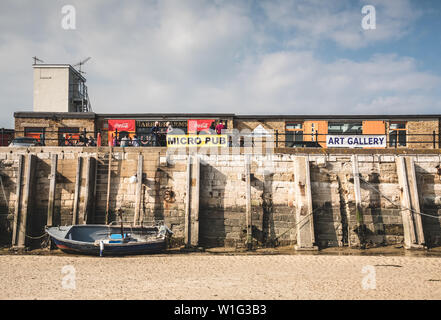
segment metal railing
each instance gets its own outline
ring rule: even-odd
[[[387,134],[371,134],[349,133],[336,133],[320,134],[316,132],[312,134],[305,134],[296,136],[295,131],[279,133],[276,129],[274,133],[275,147],[312,147],[319,148],[326,147],[327,140],[327,136],[331,135],[334,136],[355,136],[359,137],[384,136],[386,139],[386,148],[412,148],[412,146],[421,145],[425,145],[425,148],[431,148],[436,149],[441,148],[441,134],[434,131],[431,133],[406,133],[401,136],[395,132]],[[296,141],[295,139],[301,136],[302,138]],[[404,142],[402,139],[404,136]]]
[[[101,142],[101,146],[126,147],[135,146],[146,147],[167,146],[166,138],[167,134],[165,131],[161,131],[156,134],[150,133],[130,131],[121,131],[123,132],[105,130],[68,132],[40,129],[40,131],[36,130],[15,131],[14,135],[13,133],[0,131],[0,141],[4,140],[6,136],[11,136],[10,139],[17,137],[35,137],[37,141],[37,145],[66,146],[97,146]],[[362,137],[373,136],[370,134],[321,134],[317,133],[298,136],[289,132],[280,132],[276,129],[273,136],[275,148],[294,148],[298,147],[309,148],[322,148],[326,147],[327,139],[327,135],[344,136],[353,136]],[[386,141],[386,148],[424,148],[441,149],[441,134],[434,131],[431,133],[425,133],[419,134],[406,132],[405,137],[405,141],[400,139],[399,135],[384,134]],[[229,146],[244,146],[244,141],[250,141],[254,146],[254,141],[259,139],[259,137],[245,139],[242,136],[234,137],[230,135],[229,142]],[[108,141],[109,133],[113,134],[116,138],[115,141]],[[123,138],[128,136],[128,140]],[[136,135],[137,139],[133,139]]]

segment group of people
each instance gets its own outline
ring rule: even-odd
[[[67,137],[63,138],[65,140],[60,144],[67,146],[79,146],[92,147],[97,146],[97,144],[95,140],[92,136],[89,135],[88,137],[84,134],[83,133],[79,135],[78,139],[74,138],[72,134],[67,135]]]
[[[133,146],[131,147],[150,146],[160,146],[160,141],[161,135],[168,134],[172,132],[173,128],[169,122],[167,122],[165,131],[161,130],[161,128],[158,121],[156,121],[154,126],[150,129],[150,139],[145,134],[139,137],[135,134],[132,138],[128,133],[120,134],[119,139],[116,134],[112,134],[112,138],[109,142],[109,146],[116,147],[128,147]]]
[[[109,140],[109,145],[115,147],[119,146],[122,147],[130,147],[128,146],[138,147],[144,144],[143,140],[138,138],[135,134],[132,139],[129,135],[124,135],[118,142],[118,140],[116,136],[112,134],[112,138],[110,142]]]
[[[127,147],[154,146],[158,146],[165,145],[165,138],[167,134],[171,134],[175,131],[170,122],[167,122],[165,129],[160,126],[159,121],[156,121],[150,130],[148,138],[145,134],[140,137],[136,135],[131,136],[127,133],[114,135],[113,133],[109,142],[109,146],[114,147]],[[213,121],[208,131],[211,134],[222,134],[222,130],[227,128],[222,120],[217,123]]]

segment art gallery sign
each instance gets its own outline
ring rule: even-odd
[[[386,135],[327,135],[326,143],[328,148],[339,148],[337,147],[344,148],[386,148]]]

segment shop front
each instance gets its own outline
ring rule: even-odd
[[[168,125],[171,126],[173,132],[176,133],[187,134],[187,120],[136,120],[136,134],[139,139],[142,146],[154,146],[155,142],[152,130],[156,122],[159,129],[157,133],[157,146],[166,146],[166,138]]]
[[[119,143],[125,136],[131,139],[136,135],[136,124],[135,120],[127,119],[113,119],[108,121],[108,140],[109,146],[111,145],[115,146],[113,143],[115,137]]]

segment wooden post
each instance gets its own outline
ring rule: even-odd
[[[252,249],[252,224],[251,191],[251,163],[250,158],[248,155],[244,155],[245,157],[245,167],[246,189],[246,222],[247,238],[246,242],[248,251]]]
[[[191,184],[191,190],[190,194],[191,198],[190,205],[191,233],[191,246],[199,246],[199,207],[200,185],[200,159],[197,154],[194,156],[193,167],[191,174],[192,175]]]
[[[192,158],[190,154],[189,154],[187,158],[187,162],[186,189],[185,210],[184,236],[184,241],[186,246],[188,247],[190,246],[191,238],[191,234],[190,213],[190,200],[191,178],[191,166]]]
[[[318,250],[318,248],[315,244],[315,240],[313,218],[313,210],[309,162],[309,158],[305,156],[296,156],[293,163],[294,169],[294,185],[296,205],[296,241],[295,250]]]
[[[86,167],[86,174],[85,189],[84,194],[85,192],[83,204],[82,208],[81,219],[80,223],[83,224],[87,224],[88,215],[90,202],[90,198],[91,170],[91,164],[92,160],[90,156],[88,158],[87,156]]]
[[[50,181],[49,188],[48,209],[47,218],[47,226],[52,226],[53,224],[54,213],[55,193],[56,187],[57,165],[58,155],[56,154],[52,154],[51,161],[51,172],[49,177]]]
[[[313,213],[312,192],[312,188],[310,174],[310,165],[309,156],[307,156],[305,160],[305,166],[306,188],[306,193],[308,209],[308,214],[310,214],[309,219],[310,236],[313,247],[311,247],[315,250],[319,250],[317,246],[314,246],[315,242],[314,221]]]
[[[407,166],[409,173],[409,188],[411,199],[412,208],[414,211],[412,215],[415,225],[417,240],[417,245],[425,245],[425,239],[423,230],[422,219],[421,215],[419,213],[421,212],[419,200],[419,196],[417,184],[415,168],[414,157],[408,157],[407,160],[408,166]]]
[[[93,179],[93,191],[92,204],[91,213],[89,219],[90,222],[91,220],[91,223],[94,223],[95,219],[96,203],[97,185],[98,161],[98,154],[97,156],[93,158],[93,170],[94,174]]]
[[[416,243],[416,238],[414,226],[413,222],[411,218],[412,215],[410,210],[411,206],[410,194],[409,189],[406,169],[405,158],[403,157],[398,157],[398,161],[400,165],[400,173],[402,177],[401,181],[402,187],[402,203],[404,207],[408,209],[402,211],[404,228],[405,230],[405,243],[406,247],[410,248],[414,244]]]
[[[360,180],[359,174],[358,157],[357,155],[352,155],[353,176],[354,184],[354,188],[356,207],[356,214],[357,228],[359,235],[360,245],[363,246],[365,245],[364,232],[362,229],[363,227],[363,219],[361,203],[362,201],[361,197]],[[350,234],[351,228],[349,228],[349,232],[348,236],[349,236],[348,242],[350,243]]]
[[[18,158],[18,165],[16,183],[16,195],[15,208],[13,226],[12,242],[12,246],[16,246],[17,245],[18,233],[17,234],[18,229],[18,225],[20,218],[21,205],[22,197],[21,198],[22,190],[22,177],[23,173],[24,155],[19,155]]]
[[[420,212],[419,200],[413,158],[411,157],[398,156],[396,159],[398,178],[401,189],[401,204],[404,210],[401,211],[402,215],[404,234],[404,243],[406,249],[423,249],[425,242],[422,225],[421,215],[412,211]]]
[[[135,211],[134,220],[134,224],[135,226],[139,224],[139,220],[141,208],[141,204],[143,179],[143,155],[139,153],[138,158],[137,177],[136,196]]]
[[[141,208],[140,219],[139,217],[140,225],[142,226],[144,221],[145,209],[145,199],[146,187],[143,183],[141,198]]]
[[[23,198],[23,202],[21,210],[19,223],[18,228],[18,232],[17,247],[25,247],[27,226],[27,221],[28,215],[30,211],[29,209],[32,198],[31,192],[33,185],[33,178],[35,171],[34,164],[35,162],[34,155],[28,154],[27,157],[25,173],[25,182]]]
[[[109,222],[109,207],[110,199],[111,181],[111,174],[112,156],[112,147],[110,147],[110,151],[108,157],[109,158],[108,163],[108,177],[107,186],[106,205],[106,218],[105,220],[107,225]]]
[[[82,158],[78,155],[77,165],[76,176],[75,190],[74,197],[74,204],[73,211],[72,224],[75,225],[78,223],[78,205],[80,193],[81,181],[81,176]]]

